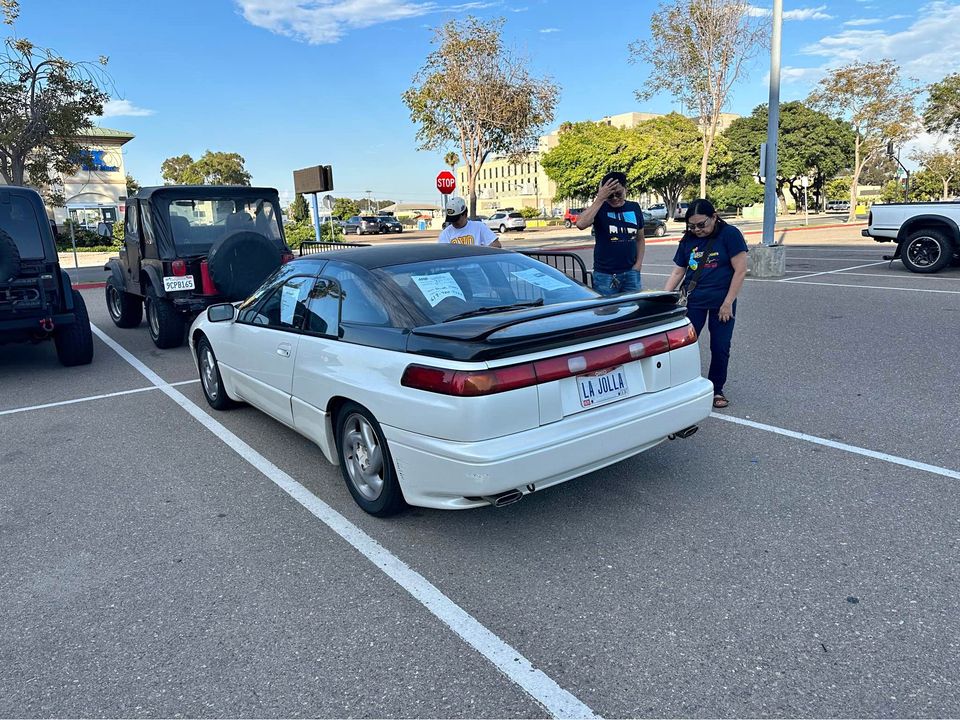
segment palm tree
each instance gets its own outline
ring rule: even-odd
[[[445,164],[450,167],[451,171],[455,171],[456,165],[460,163],[460,159],[456,152],[450,151],[445,155],[444,160]]]

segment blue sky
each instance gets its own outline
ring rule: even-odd
[[[400,97],[430,50],[431,28],[470,13],[482,18],[507,17],[505,41],[528,56],[533,73],[549,76],[562,87],[554,125],[630,111],[667,112],[678,107],[667,93],[640,104],[633,92],[644,83],[671,79],[650,79],[648,67],[628,64],[628,42],[650,37],[649,16],[656,3],[640,0],[597,6],[580,0],[539,0],[452,2],[441,0],[167,0],[158,3],[121,0],[22,0],[16,33],[76,61],[108,54],[117,96],[100,124],[137,134],[125,149],[126,167],[143,184],[161,184],[160,165],[165,158],[187,152],[197,158],[207,149],[241,153],[255,183],[292,192],[292,170],[315,164],[333,164],[337,195],[366,196],[404,201],[435,201],[434,176],[443,168],[442,153],[416,151],[415,130]],[[825,68],[855,59],[894,58],[916,79],[928,83],[960,69],[960,1],[909,3],[892,0],[827,0],[802,3],[785,0],[782,100],[802,99]],[[744,114],[766,100],[769,54],[763,53],[734,93],[726,110]],[[761,16],[773,0],[755,0],[755,12]]]

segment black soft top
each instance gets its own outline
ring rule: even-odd
[[[483,255],[494,253],[507,253],[511,251],[488,247],[448,244],[422,244],[408,243],[354,248],[324,252],[323,259],[349,262],[367,269],[374,269],[415,262],[442,260]]]

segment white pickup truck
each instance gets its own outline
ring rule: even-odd
[[[874,204],[870,210],[867,228],[861,231],[863,236],[870,237],[879,242],[897,242],[897,248],[891,259],[900,259],[908,270],[919,273],[933,273],[960,259],[960,202],[946,202]]]

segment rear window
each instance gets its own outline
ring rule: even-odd
[[[510,219],[511,218],[520,218],[522,217],[521,213],[517,212],[514,212],[509,214]]]
[[[178,252],[186,255],[203,254],[218,240],[239,231],[252,231],[279,242],[282,238],[278,220],[280,214],[273,202],[262,197],[248,197],[220,198],[212,196],[207,198],[171,200],[168,205],[170,224]]]
[[[0,227],[12,237],[16,244],[22,258],[36,259],[45,257],[40,224],[32,203],[24,197],[11,193],[9,203],[0,202]]]
[[[371,216],[365,216],[361,218],[363,221],[370,222],[378,222],[379,218]]]
[[[433,323],[439,323],[461,314],[482,308],[540,301],[547,305],[597,297],[597,293],[581,285],[556,269],[520,254],[497,253],[487,256],[476,256],[392,266],[378,270],[377,274],[395,287]]]

